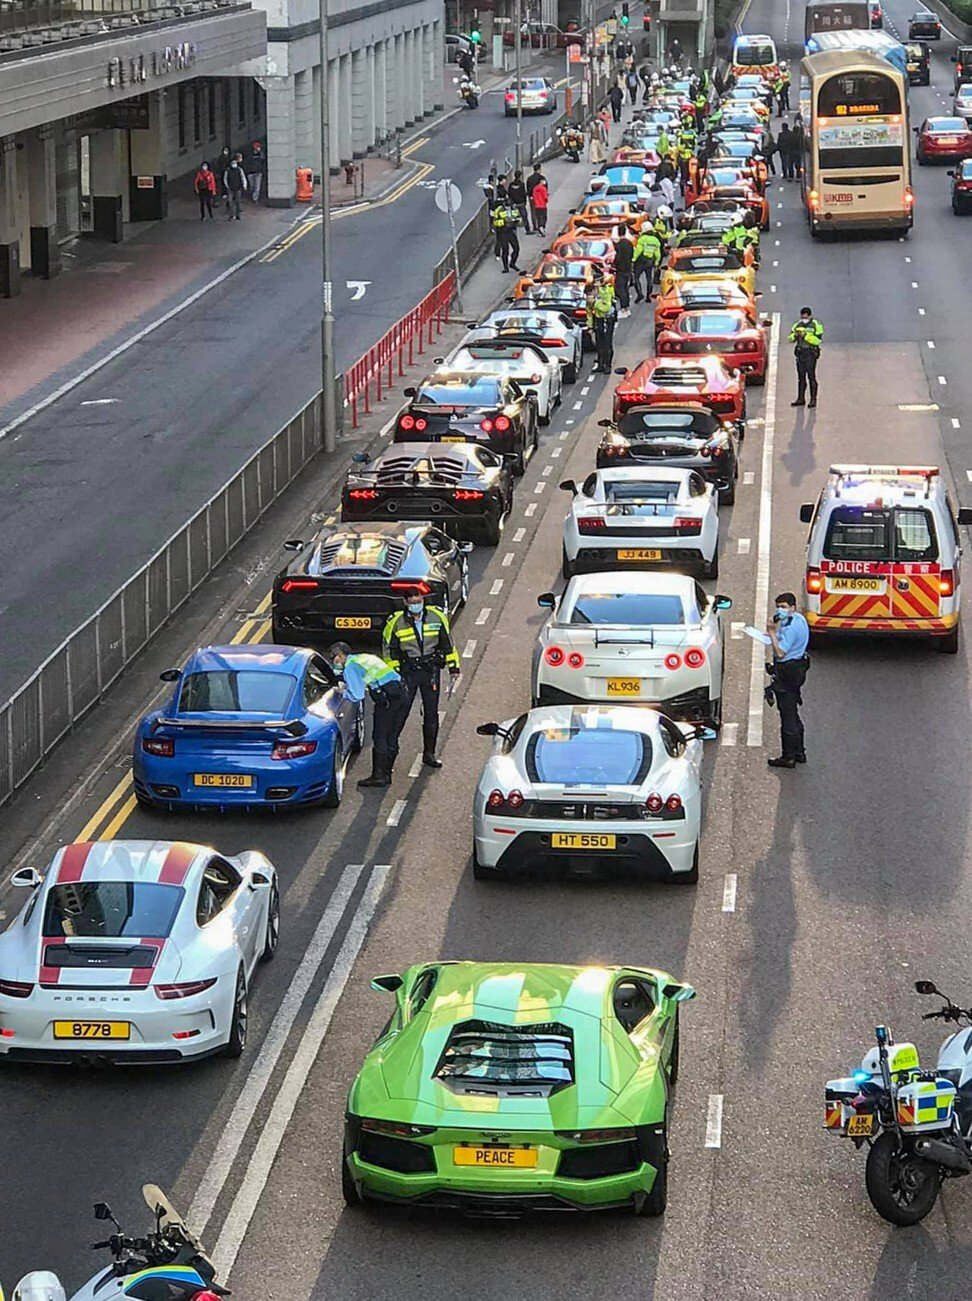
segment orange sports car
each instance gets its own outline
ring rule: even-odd
[[[690,309],[681,314],[656,337],[656,348],[659,356],[713,355],[720,358],[727,367],[740,369],[748,380],[756,385],[764,385],[766,380],[767,354],[766,336],[760,322],[754,324],[746,311],[740,308]]]
[[[599,262],[606,270],[613,267],[615,255],[614,241],[602,235],[586,234],[575,236],[563,234],[557,237],[551,247],[550,253],[566,260],[581,260]]]
[[[655,300],[654,321],[656,339],[660,332],[672,326],[682,313],[688,311],[733,309],[743,311],[751,324],[755,325],[758,319],[758,311],[755,297],[750,296],[745,289],[734,281],[723,278],[714,278],[710,280],[692,280],[676,283],[668,292]]]
[[[624,223],[636,233],[640,233],[642,227],[647,220],[647,214],[634,204],[623,198],[608,198],[588,201],[570,217],[565,233],[575,234],[583,230],[598,232],[611,230]]]
[[[756,292],[756,269],[752,250],[748,248],[741,252],[737,250],[689,247],[682,249],[676,248],[670,254],[661,272],[661,294],[667,294],[675,285],[693,281],[722,278],[737,282],[751,298]]]
[[[603,267],[598,263],[588,260],[567,260],[547,253],[530,276],[524,275],[518,280],[514,289],[514,298],[521,298],[537,285],[567,283],[572,283],[585,287],[604,274]]]
[[[724,421],[733,423],[739,436],[744,436],[746,413],[745,382],[740,370],[728,368],[718,356],[709,354],[690,357],[655,357],[646,359],[625,374],[614,393],[613,416],[616,423],[628,408],[635,405],[676,405],[680,403],[701,403]]]

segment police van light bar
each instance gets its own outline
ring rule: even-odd
[[[841,478],[852,476],[887,478],[911,476],[929,479],[940,474],[940,467],[865,465],[851,465],[831,465],[829,473]]]

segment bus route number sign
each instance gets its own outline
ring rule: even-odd
[[[879,104],[856,104],[852,105],[844,104],[837,104],[835,107],[835,116],[852,116],[873,114],[877,114],[881,112]]]

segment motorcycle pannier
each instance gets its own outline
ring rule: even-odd
[[[860,1090],[860,1085],[851,1078],[829,1080],[825,1087],[825,1108],[824,1127],[828,1130],[842,1135],[846,1135],[848,1120],[856,1113],[851,1105],[853,1098],[857,1096]]]
[[[914,1081],[898,1088],[896,1101],[898,1122],[903,1130],[909,1132],[919,1132],[945,1128],[950,1126],[956,1091],[955,1087],[947,1080],[939,1078],[935,1080]]]

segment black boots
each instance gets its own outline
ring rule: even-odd
[[[377,788],[388,787],[391,783],[393,761],[389,761],[387,754],[380,754],[372,750],[372,770],[371,775],[358,781],[357,785],[361,788]]]
[[[423,765],[435,769],[440,769],[443,765],[441,760],[436,757],[433,749],[427,749],[423,754],[422,761]]]

